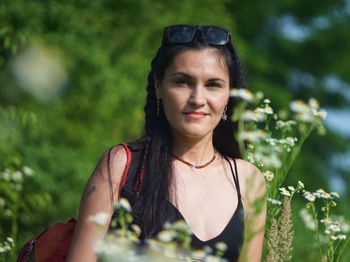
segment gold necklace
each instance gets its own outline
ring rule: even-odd
[[[215,151],[214,150],[214,154],[211,160],[208,162],[202,165],[198,165],[198,166],[192,164],[187,161],[184,160],[174,154],[171,155],[174,157],[181,162],[191,167],[192,171],[196,171],[198,169],[204,168],[206,167],[214,161],[216,157]]]

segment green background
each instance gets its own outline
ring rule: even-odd
[[[87,1],[49,1],[1,0],[0,5],[0,164],[1,170],[9,166],[25,164],[34,169],[35,177],[26,179],[16,203],[19,209],[17,243],[21,247],[25,240],[57,221],[64,221],[76,216],[83,187],[102,153],[115,144],[138,137],[143,131],[143,108],[145,101],[147,78],[151,61],[160,44],[163,26],[182,23],[222,25],[231,29],[233,42],[237,48],[247,73],[247,84],[252,91],[262,91],[276,109],[287,108],[291,100],[298,98],[305,100],[315,96],[330,113],[326,122],[327,134],[322,137],[312,134],[289,174],[286,185],[294,184],[300,179],[311,191],[321,187],[326,190],[341,191],[341,200],[336,212],[349,218],[349,186],[350,84],[350,1],[303,1],[299,0],[275,1],[230,1],[226,0],[176,1],[129,1],[123,0]],[[17,58],[34,48],[60,64],[60,69],[53,68],[51,79],[57,78],[58,84],[47,91],[28,92],[26,80],[21,84],[15,71]],[[296,233],[294,242],[293,261],[315,261],[310,250],[313,235],[306,230],[297,214],[304,201],[298,196],[293,204]],[[0,215],[0,241],[9,233],[8,220]],[[47,71],[33,66],[33,75],[39,78]],[[29,61],[34,63],[35,59],[29,55]]]

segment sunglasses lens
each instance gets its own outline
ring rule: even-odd
[[[207,43],[215,45],[224,45],[227,43],[228,39],[228,32],[225,30],[221,28],[211,26],[207,26],[202,29],[203,35],[203,36],[207,42]]]
[[[187,43],[192,41],[195,34],[195,28],[188,26],[176,26],[174,27],[173,27],[168,30],[168,37],[170,42],[175,43]]]

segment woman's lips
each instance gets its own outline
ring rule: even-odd
[[[207,115],[209,114],[202,112],[185,112],[187,113],[183,113],[187,116],[194,119],[199,119],[203,118]]]

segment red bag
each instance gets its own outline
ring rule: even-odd
[[[48,261],[53,262],[61,262],[65,261],[66,256],[72,240],[74,229],[76,223],[76,219],[71,219],[66,223],[58,223],[52,226],[37,236],[34,237],[25,244],[22,249],[17,259],[17,262],[31,261],[40,262],[44,262]]]
[[[76,220],[72,218],[66,223],[59,223],[55,224],[40,234],[27,241],[22,248],[16,262],[26,262],[30,261],[39,262],[64,262],[66,258],[73,236]],[[132,173],[135,173],[138,166],[138,161],[141,154],[141,149],[132,144],[123,144],[124,147],[127,153],[127,161],[125,169],[123,173],[121,184],[121,191],[125,189],[130,191],[130,194],[125,196],[128,198],[133,198],[136,193],[133,189],[128,188],[128,184],[126,184],[127,177]],[[142,179],[143,174],[141,176]]]

